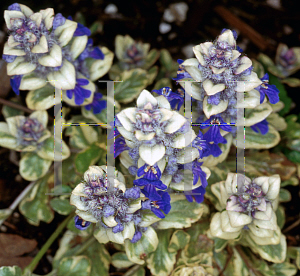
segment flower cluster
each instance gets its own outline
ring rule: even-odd
[[[147,228],[138,226],[142,220],[140,212],[141,206],[140,189],[137,187],[126,189],[124,176],[120,172],[115,171],[114,183],[110,183],[107,177],[107,166],[90,166],[84,175],[84,181],[76,186],[71,195],[70,203],[76,207],[75,225],[78,229],[83,230],[87,228],[92,223],[97,223],[101,230],[110,241],[114,241],[118,239],[117,243],[124,243],[124,239],[130,239],[132,243],[138,241],[143,233]],[[102,234],[101,242],[103,242],[103,233]]]
[[[123,70],[127,70],[135,68],[141,68],[145,64],[148,53],[150,48],[150,44],[148,43],[135,42],[129,35],[122,36],[117,34],[115,42],[116,54],[116,55],[119,61],[120,68]]]
[[[89,29],[71,20],[65,18],[59,13],[54,16],[54,10],[50,8],[34,13],[31,9],[24,5],[16,3],[10,6],[4,13],[5,21],[10,34],[9,38],[4,47],[3,58],[7,63],[7,72],[11,79],[11,84],[15,93],[19,95],[19,90],[36,90],[48,85],[46,81],[55,87],[63,90],[63,100],[72,105],[85,105],[93,102],[93,95],[95,91],[95,86],[92,82],[103,75],[103,65],[104,55],[100,47],[92,47],[93,41],[87,37],[91,34]]]
[[[267,84],[267,75],[261,81],[255,72],[253,72],[252,62],[248,57],[241,54],[242,51],[236,44],[237,35],[235,31],[224,29],[215,42],[206,42],[196,46],[193,49],[196,58],[187,59],[186,61],[179,60],[180,65],[176,81],[193,79],[196,83],[192,84],[192,96],[197,102],[198,111],[200,115],[196,122],[207,127],[212,124],[217,126],[218,137],[223,129],[223,136],[229,132],[235,132],[235,128],[231,128],[228,124],[237,124],[237,108],[243,108],[254,109],[258,107],[264,99],[265,93],[269,98],[271,103],[275,103],[279,101],[277,89]],[[255,122],[249,120],[245,122],[245,126],[251,126],[261,122],[270,114],[266,114],[265,117],[259,116]],[[240,100],[236,93],[245,93],[243,100]],[[219,143],[217,139],[213,139],[214,143]]]
[[[125,109],[116,115],[115,124],[117,128],[117,134],[122,135],[116,139],[115,149],[115,153],[120,154],[120,161],[129,171],[133,175],[137,175],[133,185],[143,187],[141,191],[149,200],[142,204],[142,208],[151,209],[159,218],[164,218],[162,211],[166,214],[170,211],[170,197],[166,191],[169,188],[179,191],[189,191],[193,190],[195,200],[199,203],[203,201],[203,197],[207,183],[206,178],[209,177],[210,172],[206,167],[201,167],[202,163],[198,163],[198,158],[205,153],[209,156],[205,140],[201,140],[201,132],[197,137],[192,129],[187,119],[181,115],[176,111],[172,111],[169,102],[164,96],[154,97],[147,90],[143,90],[137,100],[137,107]],[[184,177],[184,164],[188,170],[194,172],[188,178]],[[193,201],[192,195],[186,195],[189,201]]]
[[[212,185],[212,192],[218,197],[220,204],[219,208],[221,212],[217,212],[212,218],[210,226],[210,233],[213,237],[217,237],[223,239],[237,239],[243,233],[251,238],[256,244],[260,245],[277,244],[280,242],[281,232],[277,222],[277,218],[275,212],[277,208],[278,204],[280,184],[280,179],[279,175],[274,175],[270,177],[259,177],[252,180],[240,174],[229,173],[226,180],[216,184]]]
[[[0,133],[6,133],[6,135],[1,135],[0,144],[1,146],[5,147],[19,151],[25,152],[29,152],[38,150],[42,145],[45,140],[51,136],[50,130],[47,130],[48,114],[44,111],[36,111],[28,117],[22,115],[6,118],[7,123],[1,122],[0,125]]]

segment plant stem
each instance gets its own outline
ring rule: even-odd
[[[48,239],[46,242],[32,261],[25,269],[25,270],[29,270],[30,272],[34,272],[33,271],[41,259],[49,248],[59,235],[68,223],[71,218],[73,218],[74,214],[73,211],[58,227]]]
[[[95,239],[93,235],[92,237],[91,237],[84,243],[83,244],[79,249],[74,255],[78,255],[85,251],[89,246],[95,242]]]
[[[299,219],[296,221],[288,227],[281,232],[283,233],[287,233],[288,232],[299,225],[300,223],[300,219]]]
[[[0,220],[0,227],[2,224],[6,219],[6,218],[10,216],[14,210],[23,199],[29,192],[32,189],[36,182],[31,182],[21,193],[7,209],[11,212],[10,213],[5,219]]]
[[[6,100],[2,98],[0,98],[0,103],[3,103],[1,104],[6,105],[13,108],[24,111],[25,112],[30,113],[34,112],[34,111],[28,108],[18,104],[11,101]]]

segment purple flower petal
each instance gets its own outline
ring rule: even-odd
[[[77,27],[73,35],[74,37],[86,35],[89,36],[91,35],[91,31],[86,27],[80,23],[77,23]]]

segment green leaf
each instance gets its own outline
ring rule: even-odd
[[[125,253],[121,252],[116,252],[112,257],[112,265],[116,267],[117,268],[127,268],[133,265],[134,263],[130,261]]]
[[[42,148],[39,148],[37,152],[38,156],[44,159],[53,161],[54,159],[54,138],[55,137],[51,136],[44,141],[41,147]],[[69,157],[70,155],[70,151],[67,145],[63,140],[60,140],[56,142],[58,143],[62,143],[62,148],[61,153],[58,153],[59,156],[61,156],[61,160],[63,160]]]
[[[288,149],[284,149],[284,153],[287,158],[294,163],[300,163],[300,152],[294,151]]]
[[[136,68],[138,69],[134,69],[127,71],[122,72],[120,77],[123,82],[115,83],[115,99],[120,102],[123,103],[128,103],[134,100],[142,91],[147,85],[148,83],[148,78],[147,73],[144,69]]]
[[[276,209],[277,223],[280,228],[281,229],[282,229],[285,223],[285,210],[284,210],[283,206],[279,205],[277,211]]]
[[[11,134],[7,123],[3,122],[0,122],[0,146],[3,147],[15,150],[16,149],[18,145],[17,143],[17,139]]]
[[[144,66],[143,64],[142,68],[147,70],[148,69],[156,62],[160,55],[160,52],[156,49],[152,49],[148,54],[145,61]]]
[[[168,78],[162,78],[160,79],[156,82],[154,87],[153,90],[158,90],[164,87],[171,87],[172,89],[172,84],[170,79]]]
[[[70,126],[67,128],[66,135],[70,136],[70,146],[75,148],[84,149],[89,146],[89,145],[98,141],[98,133],[94,128],[93,126],[85,125],[79,125],[77,126]],[[77,123],[85,123],[81,121],[80,121]]]
[[[166,215],[164,219],[157,222],[157,228],[160,229],[177,228],[182,229],[180,228],[190,227],[192,223],[200,219],[204,211],[204,204],[199,204],[195,202],[191,202],[187,201],[184,195],[180,195],[172,194],[171,197],[171,211]]]
[[[245,148],[248,149],[267,149],[271,148],[275,146],[279,143],[280,139],[280,135],[279,135],[278,131],[274,130],[276,129],[270,125],[269,126],[269,130],[267,134],[263,135],[261,133],[257,133],[253,131],[250,127],[246,127],[245,130]]]
[[[258,56],[258,60],[264,67],[273,66],[274,64],[274,63],[271,58],[270,58],[266,55],[262,53],[261,52]]]
[[[297,269],[296,266],[288,262],[284,262],[284,263],[273,264],[269,267],[276,273],[276,276],[292,276],[296,274],[297,273]]]
[[[163,66],[169,71],[171,71],[172,70],[173,60],[170,54],[167,49],[162,49],[160,53],[160,62],[162,65]]]
[[[155,231],[152,227],[148,227],[148,228],[143,234],[141,239],[135,243],[130,243],[132,242],[128,239],[125,240],[125,251],[129,260],[135,263],[142,265],[146,262],[144,260],[148,255],[148,254],[156,250],[158,243],[158,239],[157,235]]]
[[[70,205],[70,203],[69,199],[56,198],[52,198],[54,199],[51,199],[50,204],[53,210],[60,214],[61,215],[67,215],[71,213],[74,210],[74,206]]]
[[[85,256],[76,256],[72,257],[67,257],[61,260],[59,264],[57,275],[58,276],[89,276],[91,271],[91,261]]]
[[[292,101],[290,97],[289,98],[286,90],[284,86],[279,80],[278,78],[271,74],[269,74],[269,83],[277,86],[275,87],[280,91],[279,96],[280,100],[284,103],[284,107],[279,113],[280,116],[282,116],[289,112],[291,105]]]
[[[5,119],[11,117],[17,116],[20,115],[24,115],[24,111],[17,109],[14,108],[6,105],[3,105],[2,109],[2,113]],[[10,101],[16,103],[20,104],[20,103],[17,98],[11,98]]]
[[[123,276],[145,276],[146,273],[145,270],[142,266],[138,265],[135,266],[126,272]]]
[[[148,70],[148,85],[151,85],[156,77],[158,72],[158,66],[154,66]]]
[[[111,257],[107,250],[106,250],[104,245],[99,243],[95,241],[91,246],[89,246],[87,250],[82,253],[88,256],[92,263],[91,268],[91,275],[94,276],[108,276],[109,274],[109,267],[111,259]]]
[[[153,275],[168,276],[171,272],[176,261],[176,255],[177,251],[175,249],[175,252],[171,253],[168,251],[168,247],[170,242],[170,238],[172,234],[173,230],[168,229],[168,230],[161,231],[157,231],[157,233],[159,241],[158,245],[155,251],[149,254],[149,256],[147,260],[147,266],[150,270],[152,274]]]
[[[268,66],[267,70],[272,74],[280,78],[284,78],[286,76],[283,73],[283,72],[280,68],[275,65],[271,65],[273,66]]]
[[[91,33],[91,35],[93,35],[97,33],[101,33],[103,30],[103,23],[100,21],[95,21],[91,26],[89,29],[90,29]]]
[[[19,171],[22,177],[27,180],[30,181],[34,181],[42,177],[48,172],[52,162],[51,160],[46,160],[40,157],[34,152],[28,152],[30,153],[25,153],[22,157],[20,161],[20,166]]]
[[[0,222],[1,220],[5,220],[12,214],[12,210],[8,208],[6,209],[1,209],[0,212]]]
[[[292,197],[291,198],[291,194],[288,190],[281,188],[279,194],[279,202],[288,202],[290,201]]]
[[[284,261],[286,257],[287,246],[285,237],[282,233],[280,239],[280,243],[276,245],[258,245],[247,235],[246,237],[251,249],[253,252],[258,254],[264,259],[270,262],[276,263],[280,263]],[[274,230],[274,235],[278,234]]]
[[[29,108],[33,110],[46,110],[54,106],[54,99],[55,89],[52,85],[48,84],[47,85],[41,88],[36,90],[32,90],[27,94],[26,99],[26,103],[28,107]]]
[[[49,205],[49,197],[45,194],[49,192],[48,187],[48,183],[49,175],[47,175],[35,182],[35,185],[31,191],[21,202],[19,206],[19,209],[22,215],[24,215],[30,224],[37,226],[41,223],[39,222],[42,221],[49,223],[53,220],[54,216],[53,212]]]
[[[182,230],[178,230],[174,232],[172,236],[169,244],[168,251],[171,253],[175,253],[179,250],[182,249],[189,243],[190,239],[190,235]]]
[[[282,79],[281,82],[286,84],[290,86],[291,87],[299,87],[300,85],[300,79],[296,78],[284,78],[286,79]]]
[[[22,271],[20,267],[16,266],[2,266],[0,269],[0,276],[20,276],[22,275]]]
[[[93,144],[91,145],[76,155],[75,161],[75,165],[76,169],[78,172],[83,174],[88,168],[90,165],[94,165],[104,152],[104,150],[100,148],[97,144]]]
[[[70,157],[63,161],[62,166],[62,183],[63,183],[67,185],[68,184],[73,188],[82,181],[82,174],[77,173],[75,169],[75,161],[76,154],[72,153]]]
[[[263,77],[265,73],[264,72],[264,68],[261,63],[254,59],[252,59],[252,61],[253,71],[257,73],[258,77],[261,78]]]
[[[228,240],[224,240],[219,238],[213,238],[214,242],[214,249],[217,253],[222,251],[227,245],[228,244]]]

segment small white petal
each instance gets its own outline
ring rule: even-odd
[[[92,215],[89,213],[85,211],[76,210],[75,213],[84,220],[87,221],[94,223],[97,223],[98,222],[96,218]]]
[[[228,101],[219,101],[221,102],[217,105],[211,105],[207,103],[207,96],[204,97],[203,106],[203,110],[205,114],[205,115],[208,119],[213,115],[219,114],[220,113],[226,110],[228,105]]]
[[[141,131],[139,130],[138,129],[135,133],[136,140],[137,138],[140,141],[144,141],[144,140],[148,141],[153,139],[155,135],[155,132],[152,132],[145,134]]]
[[[169,120],[171,117],[172,119],[173,114],[173,111],[167,109],[161,108],[160,110],[162,117],[160,121],[163,122]]]
[[[253,223],[254,225],[259,227],[259,228],[272,230],[276,230],[278,226],[277,225],[277,218],[275,213],[272,209],[272,213],[271,218],[270,220],[263,220],[253,219]]]
[[[141,92],[141,93],[137,99],[137,105],[139,108],[143,108],[146,104],[150,102],[153,106],[157,106],[158,104],[157,100],[153,96],[150,92],[145,89]]]
[[[202,48],[200,47],[202,46],[198,45],[194,47],[193,46],[193,51],[197,59],[202,66],[206,66],[206,61],[204,60],[203,53],[201,53]]]
[[[79,198],[81,197],[73,194],[71,194],[70,201],[70,205],[71,205],[75,206],[78,210],[85,211],[86,211],[90,208]]]
[[[252,222],[252,218],[249,216],[245,214],[233,211],[228,211],[227,210],[230,221],[230,223],[232,227],[238,227],[250,224]]]
[[[237,103],[236,108],[254,108],[260,104],[260,92],[255,89],[252,90],[248,92],[245,92],[244,98],[243,100],[238,97],[238,99]]]
[[[134,107],[130,108],[127,108],[123,110],[124,114],[129,118],[131,122],[136,123],[136,108],[132,108]]]
[[[4,46],[3,53],[3,54],[8,55],[22,56],[26,55],[25,51],[20,49],[14,49],[13,47],[9,47],[8,42],[6,42]]]
[[[236,70],[235,68],[234,74],[236,74],[236,75],[241,73],[247,69],[252,65],[252,62],[248,57],[244,56],[240,59],[241,64],[237,68]]]
[[[232,227],[230,223],[230,219],[229,218],[228,213],[227,211],[223,211],[221,214],[221,227],[223,232],[236,232],[240,231],[244,227],[243,225],[238,227]]]
[[[19,18],[24,19],[25,17],[23,13],[19,11],[11,10],[5,10],[4,13],[4,17],[6,24],[7,28],[10,30],[12,27],[12,23],[14,21],[10,19],[15,19]]]
[[[218,42],[219,42],[223,41],[228,43],[231,46],[235,47],[236,43],[235,39],[234,38],[233,34],[231,30],[227,30],[221,34],[218,38]]]
[[[53,67],[57,67],[61,65],[62,63],[62,51],[60,47],[58,45],[54,44],[51,49],[49,54],[40,58],[39,59],[38,61],[41,65],[46,66]],[[37,44],[35,47],[38,46]]]
[[[132,123],[126,115],[126,114],[123,109],[123,111],[120,112],[116,115],[118,119],[122,125],[126,130],[130,132],[134,130],[133,129]]]
[[[7,75],[11,76],[16,75],[22,75],[30,73],[35,70],[37,65],[33,64],[29,62],[25,62],[25,59],[22,57],[18,57],[11,63],[7,64]]]
[[[200,82],[202,81],[202,77],[201,72],[198,67],[199,65],[199,63],[197,59],[196,58],[193,58],[185,60],[182,64],[187,72],[188,72],[195,81]]]
[[[117,127],[117,128],[120,133],[124,138],[129,140],[131,141],[135,141],[134,135],[133,133],[128,131],[123,127]]]
[[[9,48],[12,48],[16,46],[22,44],[20,42],[16,42],[14,39],[13,35],[10,35],[8,39],[7,44]]]
[[[76,78],[75,69],[72,63],[71,63],[65,59],[64,61],[63,59],[63,65],[59,71],[53,72],[48,74],[47,77],[48,81],[50,81],[50,84],[57,88],[64,90],[67,90],[74,89],[76,84]]]
[[[232,57],[230,61],[232,61],[238,58],[241,54],[239,51],[235,50],[233,50],[232,53]]]
[[[256,73],[252,71],[250,75],[248,76],[243,77],[243,80],[237,82],[237,85],[235,89],[236,92],[246,92],[251,90],[257,87],[262,84],[262,82],[258,77]]]
[[[51,28],[53,24],[54,16],[54,12],[53,8],[48,8],[44,10],[40,10],[40,12],[42,15],[42,17],[45,23],[45,26],[48,30],[51,29]]]
[[[265,238],[272,237],[274,235],[274,231],[273,230],[265,229],[258,228],[256,227],[252,224],[248,225],[248,226],[250,230],[253,234],[254,235],[258,237]]]
[[[128,151],[123,151],[120,155],[120,161],[123,166],[128,169],[128,168],[134,164],[133,160],[131,158],[128,153]]]
[[[88,36],[86,35],[81,36],[75,37],[71,46],[71,50],[70,51],[72,55],[73,59],[76,59],[84,50],[87,44],[88,38]]]
[[[22,12],[26,17],[30,17],[33,13],[33,12],[30,8],[25,5],[21,4],[19,4],[20,7]]]
[[[115,221],[114,216],[111,216],[107,217],[103,217],[103,224],[104,222],[107,226],[112,227],[116,226],[118,223]]]
[[[78,184],[75,188],[74,190],[73,188],[72,194],[73,194],[77,196],[81,196],[86,197],[85,193],[83,192],[84,190],[85,185],[82,183]]]
[[[135,200],[130,203],[128,207],[127,212],[132,213],[133,213],[141,208],[141,199],[139,198]]]
[[[207,56],[208,56],[208,52],[211,47],[213,46],[213,43],[211,42],[204,42],[206,43],[202,43],[200,44],[201,52]]]
[[[102,167],[96,166],[89,166],[89,168],[84,174],[84,180],[87,182],[89,182],[90,179],[95,179],[93,180],[97,179],[105,174],[106,170],[106,168],[105,167],[105,172]]]
[[[161,144],[158,144],[151,147],[148,145],[144,144],[139,147],[139,152],[140,156],[145,162],[151,166],[152,166],[161,159],[162,159],[165,154],[165,146]]]
[[[30,19],[34,21],[39,29],[42,19],[42,14],[39,12],[36,13],[32,14],[30,17]]]
[[[72,38],[75,31],[77,27],[77,23],[73,21],[66,19],[65,24],[61,26],[58,27],[55,31],[55,35],[58,36],[59,36],[59,41],[62,47],[67,45]]]
[[[225,84],[215,84],[210,80],[208,79],[203,82],[203,87],[205,91],[207,94],[208,95],[213,95],[224,90],[225,88]]]
[[[43,87],[47,84],[45,80],[37,77],[33,74],[32,76],[30,75],[26,75],[22,77],[20,85],[19,90],[36,90]]]
[[[124,226],[124,230],[122,232],[124,239],[124,240],[127,239],[132,239],[134,235],[135,231],[134,223],[133,221],[129,223],[128,223]]]
[[[168,124],[166,125],[164,133],[173,133],[180,129],[186,122],[188,120],[177,112],[175,111],[173,111],[173,115],[170,119]]]
[[[272,207],[271,203],[267,203],[266,206],[266,211],[256,211],[254,215],[254,218],[260,220],[265,220],[267,221],[271,219],[272,213]]]
[[[158,101],[158,106],[159,108],[163,108],[168,110],[172,109],[171,108],[169,101],[165,98],[167,97],[165,97],[161,95],[161,96],[156,97],[157,103]]]
[[[34,46],[31,51],[33,53],[47,53],[48,51],[48,45],[46,37],[43,35],[40,39],[39,43]],[[51,66],[49,65],[45,65],[40,62],[43,58],[48,57],[46,56],[45,56],[39,59],[39,61],[40,63],[45,66]],[[54,44],[54,46],[56,46],[60,48],[58,45]]]
[[[227,69],[225,68],[217,68],[213,66],[210,66],[210,67],[214,74],[219,74],[225,71]]]
[[[182,148],[186,147],[197,137],[193,129],[191,127],[188,132],[184,134],[182,133],[181,133],[173,139],[173,142],[172,147],[175,148]]]
[[[192,147],[191,149],[190,147],[183,150],[182,150],[180,155],[177,158],[177,162],[180,164],[184,164],[189,163],[198,158],[199,158],[199,152],[196,148]]]
[[[270,185],[267,193],[266,196],[269,200],[274,200],[278,197],[280,189],[280,184],[281,180],[279,175],[277,174],[270,177],[269,178],[269,185]]]

